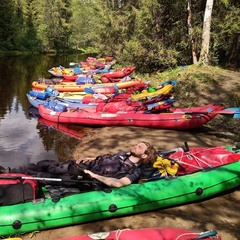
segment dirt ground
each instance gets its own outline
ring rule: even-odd
[[[240,223],[239,215],[240,207],[240,187],[221,196],[218,196],[208,200],[176,207],[129,216],[80,225],[72,226],[32,233],[21,236],[22,240],[47,240],[56,240],[59,238],[74,236],[82,234],[103,231],[107,231],[126,228],[159,227],[177,227],[194,230],[202,232],[208,230],[217,230],[224,240],[236,240],[240,239],[240,233],[239,229]],[[132,127],[112,127],[96,128],[87,134],[82,140],[73,155],[75,159],[83,157],[94,157],[98,155],[109,153],[113,153],[119,150],[128,150],[133,145],[143,140],[151,143],[159,150],[168,150],[172,148],[183,146],[184,142],[188,142],[190,147],[199,146],[209,146],[237,144],[234,138],[228,137],[232,134],[223,130],[219,136],[219,131],[223,127],[219,125],[212,128],[205,126],[199,129],[190,131],[178,131],[155,129]],[[240,74],[238,71],[233,77],[234,82],[239,84]]]
[[[196,230],[201,232],[208,230],[217,230],[224,240],[235,240],[240,239],[240,234],[239,230],[240,222],[239,216],[240,204],[240,188],[227,194],[203,202],[195,203],[177,207],[130,216],[114,219],[56,229],[27,234],[21,238],[25,240],[31,239],[36,240],[47,240],[45,239],[57,240],[58,238],[67,237],[88,233],[126,228],[155,227],[177,227]],[[150,142],[158,149],[170,149],[176,147],[182,146],[186,140],[190,147],[199,146],[227,145],[232,143],[226,137],[219,138],[212,129],[209,133],[206,128],[195,131],[177,131],[154,129],[149,129],[133,127],[107,127],[96,129],[88,134],[82,141],[74,154],[75,160],[83,156],[94,156],[111,152],[113,153],[121,149],[126,150],[137,142],[144,140]]]

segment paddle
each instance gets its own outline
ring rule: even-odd
[[[157,151],[158,156],[162,156],[164,158],[171,154],[172,153],[174,153],[178,151],[184,152],[188,152],[189,150],[188,142],[184,142],[184,146],[182,147],[175,148],[170,150],[161,150]]]
[[[240,108],[234,107],[232,107],[230,108],[223,109],[229,113],[219,113],[222,114],[233,114],[232,118],[240,118]],[[232,112],[234,113],[231,113]]]
[[[24,176],[6,176],[0,175],[0,179],[9,179],[14,180],[18,179],[23,180],[32,180],[50,182],[61,182],[78,183],[83,183],[90,184],[92,187],[93,188],[88,190],[101,190],[105,192],[110,192],[111,190],[110,188],[102,186],[100,182],[99,181],[95,179],[91,179],[87,180],[83,179],[83,177],[84,176],[78,176],[78,178],[77,180],[71,179],[67,180],[69,179],[53,178],[40,177]]]
[[[210,109],[208,110],[210,111],[204,111],[206,110],[201,111],[197,110],[198,111],[175,111],[171,113],[178,114],[203,114],[216,113],[218,114],[231,116],[233,118],[240,118],[240,108],[234,107],[230,107],[232,108],[226,108],[222,110],[215,110],[217,111]]]
[[[72,66],[79,64],[80,63],[70,62],[69,65]]]
[[[85,93],[90,94],[95,94],[96,92],[91,88],[85,87],[84,90]]]
[[[0,179],[4,179],[15,180],[19,179],[24,180],[32,180],[41,181],[58,182],[68,182],[79,183],[77,182],[86,183],[92,183],[94,180],[95,179],[89,180],[80,179],[80,178],[76,180],[71,179],[67,180],[68,179],[54,178],[39,177],[27,176],[8,176],[0,175]],[[79,175],[78,177],[80,177]]]
[[[212,231],[207,231],[199,234],[199,236],[194,239],[204,239],[208,237],[212,237],[217,235],[218,234],[216,230],[210,230]]]
[[[61,102],[66,103],[71,103],[82,104],[82,100],[71,100],[69,99],[56,97],[55,99],[56,99]]]

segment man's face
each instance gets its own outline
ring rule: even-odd
[[[132,155],[136,157],[142,158],[142,156],[146,153],[144,152],[148,149],[147,148],[146,144],[141,142],[141,143],[138,144],[132,147],[131,152]]]

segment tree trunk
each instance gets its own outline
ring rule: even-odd
[[[122,0],[118,0],[118,7],[119,9],[122,8]]]
[[[209,51],[210,37],[210,33],[211,21],[212,11],[214,0],[207,0],[206,5],[204,17],[203,29],[202,38],[202,42],[201,51],[200,55],[199,64],[204,65],[208,65],[209,61]]]
[[[192,31],[192,17],[191,4],[191,0],[188,0],[188,4],[187,8],[188,12],[188,17],[187,21],[188,27],[189,41],[190,39],[191,48],[192,56],[193,64],[197,64],[197,59],[195,46],[195,42]]]

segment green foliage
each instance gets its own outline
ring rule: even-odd
[[[215,57],[217,57],[218,62],[224,64],[240,64],[240,37],[239,39],[240,33],[240,24],[239,26],[240,18],[240,7],[239,3],[234,3],[234,1],[230,3],[229,1],[224,1],[217,4],[216,7],[215,18],[213,18],[213,35],[212,33],[213,39],[212,43],[213,53]]]
[[[162,71],[175,68],[176,66],[192,64],[192,46],[194,46],[198,59],[201,48],[203,19],[206,1],[190,1],[192,13],[191,20],[192,29],[190,36],[187,21],[188,17],[187,4],[189,0],[180,1],[176,0],[169,1],[159,0],[141,0],[137,1],[131,0],[126,1],[112,0],[16,0],[12,1],[2,0],[1,5],[0,49],[5,50],[37,51],[48,52],[53,50],[59,52],[65,51],[70,49],[83,52],[94,52],[100,56],[109,55],[114,51],[117,55],[118,62],[123,65],[136,65],[140,72]],[[221,0],[214,2],[211,31],[210,54],[209,52],[210,63],[215,65],[223,63],[240,64],[240,42],[239,37],[240,7],[238,1]]]
[[[13,6],[12,1],[7,0],[3,0],[1,1],[0,16],[1,14],[0,23],[0,49],[5,50],[9,50],[14,48],[14,26],[13,21],[14,23],[14,17],[13,13],[14,9],[14,4]]]

